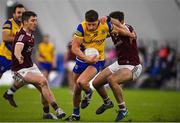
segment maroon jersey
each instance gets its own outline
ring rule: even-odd
[[[71,43],[73,42],[69,42],[67,47],[68,49],[68,56],[67,61],[75,61],[76,60],[76,56],[71,50],[72,44]]]
[[[140,64],[140,60],[139,59],[137,46],[136,39],[135,39],[131,41],[130,42],[130,38],[127,36],[122,36],[119,34],[115,33],[111,33],[110,35],[115,46],[118,59],[118,64],[121,65],[136,65]],[[133,32],[133,27],[129,25],[125,24],[125,25],[130,32]]]
[[[34,36],[27,33],[25,31],[22,27],[21,30],[17,33],[13,42],[12,51],[13,49],[12,54],[12,71],[17,71],[24,68],[28,68],[33,66],[33,63],[31,57],[32,51],[34,44],[35,40],[34,42]],[[15,46],[15,44],[18,42],[20,42],[24,44],[24,47],[21,53],[24,58],[24,62],[21,64],[20,65],[17,59],[14,54]]]

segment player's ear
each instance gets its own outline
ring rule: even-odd
[[[28,20],[24,20],[23,24],[26,25],[28,22]]]
[[[15,17],[15,13],[13,13],[13,17]]]
[[[120,21],[122,23],[120,24],[124,24],[124,20]]]

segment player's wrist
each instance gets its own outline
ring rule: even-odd
[[[84,61],[86,62],[90,61],[88,59],[88,57],[84,57]]]

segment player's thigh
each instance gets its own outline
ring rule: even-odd
[[[120,69],[108,77],[108,79],[110,82],[114,82],[120,84],[125,83],[123,82],[129,81],[133,79],[133,75],[132,71],[127,68],[122,68],[124,69]]]
[[[27,72],[25,76],[24,75],[24,79],[27,83],[31,83],[34,84],[32,83],[36,84],[34,83],[40,84],[38,83],[47,81],[45,77],[41,74],[32,72]]]
[[[94,87],[98,87],[106,84],[107,82],[107,77],[111,75],[112,74],[110,70],[108,69],[110,68],[106,68],[98,74],[95,78],[92,83]]]
[[[97,69],[93,66],[88,66],[85,70],[79,77],[77,81],[78,82],[83,82],[88,83],[92,78],[93,80],[93,78],[97,73]]]

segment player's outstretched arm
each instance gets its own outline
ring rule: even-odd
[[[17,59],[18,59],[20,65],[21,64],[24,62],[24,58],[21,53],[24,47],[24,43],[18,42],[15,44],[15,47],[14,54]]]
[[[135,38],[135,34],[132,33],[127,30],[127,28],[116,19],[112,18],[108,16],[104,16],[99,19],[102,23],[108,22],[111,22],[113,25],[113,31],[117,33],[118,33],[123,36],[127,36],[131,38]]]
[[[120,28],[127,29],[123,26],[124,25],[117,20],[118,19],[110,18],[110,19],[111,23],[116,26]]]
[[[103,23],[111,22],[112,24],[120,28],[122,28],[127,29],[122,25],[124,24],[122,24],[116,19],[112,18],[108,16],[103,16],[99,18],[100,22]]]
[[[113,25],[113,27],[114,31],[120,34],[120,35],[127,36],[131,38],[136,38],[136,37],[135,33],[132,33],[128,31],[129,30],[122,28],[117,27],[119,26]]]

